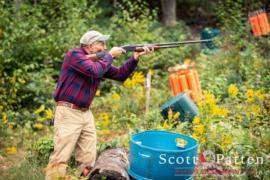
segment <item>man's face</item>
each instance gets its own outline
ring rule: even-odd
[[[105,50],[106,49],[106,45],[105,42],[102,42],[98,41],[100,42],[95,42],[92,44],[88,46],[87,45],[87,49],[89,52],[94,54]]]

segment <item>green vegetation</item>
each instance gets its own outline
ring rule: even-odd
[[[149,129],[162,129],[190,135],[200,141],[199,152],[208,150],[228,156],[261,157],[265,159],[264,164],[231,164],[245,174],[240,179],[265,179],[270,176],[269,154],[270,150],[270,70],[269,36],[256,38],[252,36],[244,12],[241,8],[244,1],[227,0],[216,4],[215,17],[223,34],[215,42],[220,48],[218,52],[206,54],[202,53],[198,45],[163,50],[141,59],[135,74],[122,84],[109,80],[103,80],[91,108],[95,117],[98,137],[98,147],[99,153],[108,146],[115,146],[128,148],[130,135],[136,132]],[[0,19],[0,116],[2,120],[0,124],[0,179],[43,179],[43,169],[47,163],[49,155],[53,148],[51,122],[53,118],[54,102],[52,96],[53,91],[56,84],[64,54],[70,48],[78,46],[80,36],[89,29],[94,29],[112,35],[107,47],[136,43],[176,41],[200,38],[184,22],[180,21],[173,27],[164,27],[158,20],[158,9],[150,9],[146,1],[135,2],[124,0],[117,4],[113,16],[106,15],[112,11],[105,2],[81,0],[77,1],[71,0],[67,1],[53,0],[55,1],[25,2],[18,4],[7,1],[0,1],[0,8],[1,12]],[[174,127],[179,115],[173,111],[166,121],[161,116],[159,107],[172,95],[168,80],[168,68],[177,64],[191,61],[195,62],[200,78],[204,96],[203,101],[196,102],[201,112],[192,122],[180,123]],[[149,112],[145,114],[145,94],[144,81],[148,72],[152,73],[152,81],[151,98]],[[70,163],[70,175],[74,175],[75,162],[73,156]],[[114,61],[114,65],[119,65],[126,61],[127,56]]]

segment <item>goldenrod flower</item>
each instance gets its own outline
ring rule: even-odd
[[[142,72],[135,72],[132,77],[127,79],[124,83],[123,85],[128,88],[132,88],[134,86],[138,84],[143,84],[145,80],[144,76],[143,76]]]
[[[224,108],[220,108],[220,107],[216,105],[212,107],[213,115],[222,116],[227,117],[228,113],[228,112],[229,111]]]
[[[170,121],[173,117],[173,113],[172,109],[169,109],[168,114],[168,118]]]
[[[17,150],[16,147],[12,146],[14,147],[9,147],[5,149],[6,154],[10,155],[14,155],[17,154]]]
[[[107,127],[109,124],[109,115],[106,113],[102,113],[101,115],[100,113],[100,117],[102,121],[101,123],[102,127]]]
[[[46,110],[46,118],[49,119],[53,119],[53,111],[49,108],[50,109]]]
[[[237,95],[239,91],[239,90],[236,85],[237,84],[231,84],[228,88],[228,92],[230,96],[234,97],[237,96]]]
[[[188,58],[186,59],[184,59],[184,64],[191,64],[192,60]]]
[[[169,129],[170,127],[168,124],[168,120],[165,120],[162,127],[165,129]]]
[[[245,95],[247,100],[247,102],[252,102],[254,98],[255,94],[253,90],[252,89],[248,89]]]
[[[116,100],[120,100],[120,95],[118,93],[114,92],[113,91],[112,98],[112,99]]]
[[[220,147],[224,150],[228,149],[228,146],[232,144],[232,140],[233,140],[231,136],[226,134],[227,135],[222,135],[221,140],[221,142]]]
[[[256,90],[258,91],[255,91],[255,94],[257,98],[261,101],[263,101],[265,98],[265,94],[263,94],[260,90]]]
[[[215,105],[216,105],[216,101],[215,96],[211,93],[207,91],[203,91],[204,98],[204,102],[205,104],[210,106],[211,107]]]
[[[255,115],[259,115],[261,111],[261,109],[258,105],[254,105],[253,107],[252,105],[251,112]]]
[[[42,105],[33,113],[38,114],[44,111],[45,110],[45,106],[43,105]]]
[[[44,127],[43,124],[39,123],[37,123],[33,126],[37,129],[42,129]]]
[[[97,90],[95,95],[98,96],[100,96],[100,90]]]
[[[199,125],[193,126],[193,129],[196,134],[202,135],[204,132],[204,125],[200,124]]]
[[[193,120],[193,124],[195,125],[199,125],[200,123],[200,118],[197,116],[195,116]]]
[[[8,120],[6,113],[3,113],[2,119],[2,123],[5,124],[7,124]]]
[[[177,112],[173,115],[173,119],[178,119],[180,115],[180,114],[181,113]]]

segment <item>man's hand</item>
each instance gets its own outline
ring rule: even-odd
[[[140,56],[152,53],[154,52],[154,47],[150,47],[145,46],[141,47],[145,50],[141,52],[134,52],[133,55],[134,59],[138,60]]]
[[[118,57],[124,53],[125,55],[126,52],[123,48],[119,47],[113,47],[109,52],[109,54],[111,54],[113,58],[117,58]]]

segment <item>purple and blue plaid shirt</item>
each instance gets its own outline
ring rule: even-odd
[[[134,70],[137,66],[138,61],[136,61],[133,57],[129,58],[125,64],[120,67],[116,67],[112,65],[113,58],[110,54],[106,54],[104,57],[97,61],[93,61],[86,57],[87,53],[83,48],[75,48],[68,51],[64,59],[61,69],[60,75],[58,81],[57,86],[54,92],[54,97],[55,101],[64,101],[72,103],[80,107],[89,107],[94,97],[99,86],[100,82],[102,78],[107,78],[120,81],[125,81],[127,78]]]

